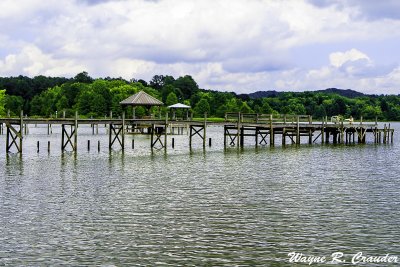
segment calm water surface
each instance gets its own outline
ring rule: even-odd
[[[171,135],[167,150],[149,150],[149,137],[135,136],[135,149],[131,148],[132,136],[128,136],[124,153],[117,148],[109,153],[104,127],[98,135],[92,135],[90,128],[80,127],[78,153],[60,153],[60,129],[54,127],[52,135],[48,136],[46,128],[32,128],[24,140],[24,152],[21,158],[18,154],[5,155],[5,135],[0,136],[0,266],[303,266],[290,264],[288,253],[297,252],[309,255],[330,257],[333,252],[343,252],[345,262],[334,266],[351,265],[351,258],[357,251],[369,256],[400,255],[400,188],[399,176],[400,172],[400,124],[392,124],[396,130],[393,144],[374,145],[370,139],[367,145],[314,145],[263,147],[255,149],[252,140],[246,140],[246,147],[242,150],[231,148],[223,150],[222,128],[210,128],[207,136],[212,138],[213,146],[203,151],[200,139],[196,139],[193,150],[188,150],[188,136],[175,136],[175,149],[171,148]],[[400,259],[398,264],[360,264],[360,266],[400,266]],[[87,140],[91,140],[93,146],[87,152]],[[47,152],[47,141],[51,141],[51,150]],[[97,141],[101,141],[101,152],[97,150]],[[40,152],[36,148],[36,141],[40,141]],[[331,266],[327,263],[313,266]]]

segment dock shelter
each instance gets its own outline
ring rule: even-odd
[[[169,110],[170,108],[172,112],[172,119],[176,119],[176,110],[181,109],[186,109],[186,118],[183,118],[187,120],[188,118],[189,113],[188,115],[188,113],[190,108],[192,107],[181,103],[176,103],[176,104],[168,106]]]
[[[159,107],[164,105],[164,103],[152,96],[143,91],[139,91],[139,92],[131,96],[120,102],[121,105],[132,106],[133,110],[133,118],[135,118],[135,108],[138,106],[142,106],[147,109],[147,114],[151,113],[150,112],[150,108],[154,106],[158,106]]]

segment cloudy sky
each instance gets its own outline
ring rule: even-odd
[[[0,76],[26,75],[32,77],[38,75],[74,77],[78,72],[87,71],[91,77],[117,77],[142,79],[149,81],[156,74],[179,76],[190,75],[196,80],[201,88],[247,93],[259,90],[298,91],[331,88],[351,88],[362,92],[383,94],[400,93],[400,1],[396,0],[45,0],[0,0]]]

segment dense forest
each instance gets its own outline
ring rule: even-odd
[[[37,76],[33,78],[22,76],[0,78],[0,116],[5,116],[9,110],[11,116],[17,116],[22,109],[26,115],[50,117],[55,116],[56,112],[66,111],[67,116],[72,116],[77,110],[80,116],[93,117],[103,117],[108,115],[111,111],[118,116],[126,109],[127,116],[131,115],[132,109],[120,106],[119,102],[137,92],[143,90],[164,102],[166,106],[180,102],[191,106],[195,117],[202,117],[205,112],[211,117],[224,117],[225,112],[262,113],[267,114],[303,114],[311,115],[317,119],[327,116],[341,115],[345,117],[364,118],[372,121],[376,117],[381,120],[400,121],[400,95],[366,95],[350,90],[329,89],[320,91],[292,92],[280,92],[272,91],[238,95],[232,92],[224,92],[201,89],[193,78],[188,75],[177,78],[171,76],[155,75],[150,82],[133,79],[129,81],[119,78],[92,79],[87,72],[82,72],[71,78]],[[145,114],[145,109],[137,108],[136,116],[141,116]],[[166,112],[166,107],[162,107],[161,112]],[[152,112],[157,113],[158,109],[154,108]]]

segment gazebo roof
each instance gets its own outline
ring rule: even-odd
[[[177,108],[186,109],[190,109],[191,107],[187,105],[185,105],[181,103],[176,103],[176,104],[168,106],[168,108],[174,108],[179,109]]]
[[[135,94],[120,102],[121,105],[143,106],[160,106],[165,104],[159,100],[148,94],[143,91],[139,91],[139,92]]]

